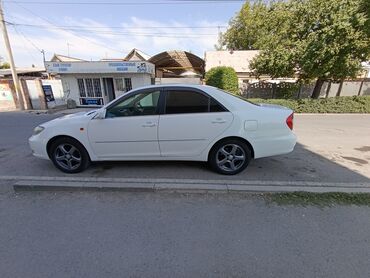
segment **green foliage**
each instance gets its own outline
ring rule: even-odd
[[[279,86],[278,87],[277,85],[275,98],[290,99],[296,97],[300,87],[300,84],[298,83],[284,83]]]
[[[0,69],[9,69],[10,68],[10,64],[6,62],[5,62],[0,65]]]
[[[264,34],[260,32],[265,29],[266,22],[265,21],[265,17],[268,12],[268,7],[261,0],[257,0],[252,4],[248,1],[243,5],[241,10],[237,14],[229,23],[229,27],[226,33],[222,35],[223,43],[229,49],[237,50],[254,49],[259,49],[260,46],[258,45],[259,37]]]
[[[257,103],[263,103],[276,104],[291,108],[293,110],[297,113],[370,113],[370,96],[354,96],[352,97],[338,97],[323,99],[311,99],[309,98],[296,100],[288,99],[247,99],[250,101]]]
[[[208,85],[216,87],[232,93],[237,95],[239,91],[238,86],[238,78],[236,73],[234,69],[230,67],[215,67],[213,68],[212,68],[207,72],[205,78],[207,86]]]
[[[254,49],[261,49],[260,54],[254,59],[250,65],[257,75],[269,75],[274,78],[298,76],[302,80],[310,80],[318,78],[322,80],[340,80],[350,77],[356,77],[361,67],[361,62],[369,59],[370,53],[370,23],[369,19],[370,7],[369,0],[290,0],[286,1],[273,1],[267,4],[259,1],[252,5],[247,2],[230,24],[229,28],[224,35],[225,44],[230,48],[241,50]]]

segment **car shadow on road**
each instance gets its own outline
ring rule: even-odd
[[[311,151],[301,144],[297,144],[294,151],[290,154],[253,160],[247,169],[237,175],[231,176],[226,176],[215,173],[208,167],[207,163],[197,162],[161,161],[151,161],[103,162],[95,162],[86,172],[82,173],[85,176],[114,177],[143,178],[165,178],[188,179],[222,179],[245,180],[304,181],[345,182],[369,182],[370,179],[363,175],[338,163],[332,159]],[[364,161],[362,167],[369,167],[369,161]],[[352,162],[358,167],[357,161]]]

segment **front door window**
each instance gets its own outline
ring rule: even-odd
[[[159,97],[160,95],[160,91],[153,91],[149,92],[145,92],[136,94],[125,99],[107,109],[106,117],[109,118],[119,117],[136,116],[140,116],[153,115],[157,114],[157,109]]]

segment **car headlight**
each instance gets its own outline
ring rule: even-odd
[[[36,126],[38,127],[35,127],[33,131],[33,135],[36,135],[41,133],[45,128],[41,126]]]

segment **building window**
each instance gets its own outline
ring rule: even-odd
[[[115,83],[116,91],[125,91],[123,82],[122,78],[117,78],[116,80],[115,78]]]
[[[126,91],[127,92],[131,90],[132,90],[132,83],[131,78],[124,78],[125,83],[125,87]]]
[[[102,96],[102,91],[101,82],[100,78],[78,78],[77,81],[79,90],[80,100],[80,105],[103,105],[104,103]]]
[[[80,97],[86,97],[86,93],[84,84],[84,80],[82,79],[77,79],[79,91]]]
[[[92,79],[90,78],[86,78],[88,79],[85,79],[86,86],[87,96],[90,97],[94,97],[93,84]]]
[[[95,97],[102,97],[101,83],[99,78],[94,78],[93,81],[94,89]]]

